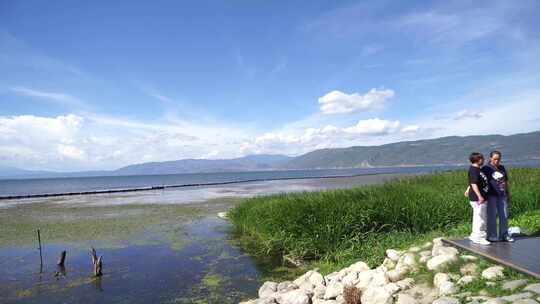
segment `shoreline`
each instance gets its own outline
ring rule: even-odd
[[[349,178],[368,176],[384,175],[403,174],[410,174],[412,173],[389,172],[379,172],[375,173],[350,174],[342,175],[330,175],[314,176],[292,177],[261,178],[255,179],[250,179],[234,181],[213,182],[203,183],[192,183],[142,187],[126,188],[110,189],[86,191],[74,192],[51,193],[20,195],[14,195],[0,196],[0,201],[5,200],[13,200],[37,198],[57,197],[68,196],[77,196],[99,194],[124,193],[128,192],[151,191],[178,188],[200,187],[211,186],[216,186],[236,184],[270,181],[300,180],[317,179]],[[428,172],[420,172],[411,174],[419,174],[426,173]]]

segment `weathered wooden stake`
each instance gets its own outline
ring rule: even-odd
[[[37,229],[37,233],[39,249],[40,257],[40,274],[42,271],[43,265],[42,254],[42,250],[40,234],[40,229]]]
[[[93,269],[94,276],[98,277],[101,276],[102,276],[102,257],[101,255],[98,259],[96,251],[92,246],[91,250],[91,254]]]
[[[65,263],[66,253],[65,249],[64,251],[62,251],[60,255],[58,260],[57,265],[63,267]]]

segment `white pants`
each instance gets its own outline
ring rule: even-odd
[[[469,237],[470,240],[475,241],[486,239],[487,235],[487,228],[486,224],[487,220],[487,202],[481,204],[475,201],[471,201],[470,204],[473,210],[472,231]]]

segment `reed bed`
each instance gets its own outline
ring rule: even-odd
[[[380,185],[362,186],[356,188],[322,191],[280,194],[250,198],[243,201],[230,212],[230,218],[240,236],[249,239],[251,243],[256,243],[259,251],[267,254],[274,253],[291,255],[305,261],[312,261],[337,266],[355,259],[362,259],[373,263],[380,262],[385,246],[397,247],[425,240],[437,234],[454,235],[466,234],[471,217],[471,209],[463,193],[467,185],[466,171],[456,171],[435,173],[396,179]],[[510,170],[512,199],[510,214],[515,216],[540,209],[540,168],[521,168]]]

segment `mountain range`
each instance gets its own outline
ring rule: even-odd
[[[540,131],[506,136],[500,135],[470,136],[461,137],[454,136],[423,140],[400,142],[376,146],[356,146],[345,148],[336,148],[320,149],[294,157],[279,155],[260,154],[231,159],[187,159],[159,162],[150,162],[131,165],[114,170],[106,171],[65,172],[33,171],[10,167],[0,167],[0,178],[34,178],[57,177],[94,176],[114,176],[218,172],[258,171],[271,170],[312,169],[348,168],[404,166],[447,165],[466,164],[468,155],[473,151],[479,151],[487,155],[491,150],[499,150],[503,153],[504,161],[510,163],[540,165]]]

